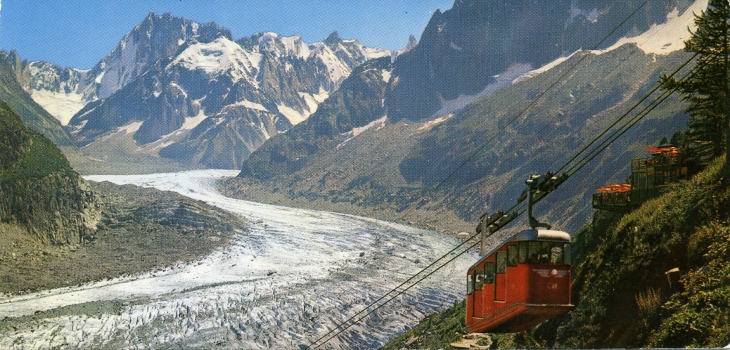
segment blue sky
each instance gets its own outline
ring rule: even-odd
[[[388,49],[400,49],[405,46],[409,35],[414,34],[418,38],[436,9],[444,11],[452,7],[454,0],[225,0],[219,1],[187,0],[0,0],[0,49],[17,51],[23,59],[48,61],[64,67],[85,69],[90,68],[112,50],[121,38],[144,19],[150,11],[161,14],[166,12],[202,23],[213,21],[231,30],[236,39],[258,32],[269,31],[285,35],[299,34],[305,42],[321,41],[333,31],[338,31],[343,38],[359,40],[363,45],[382,47]]]

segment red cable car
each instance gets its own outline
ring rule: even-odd
[[[466,324],[470,332],[476,333],[493,332],[516,332],[528,329],[554,316],[572,309],[571,294],[570,235],[561,231],[537,229],[528,229],[520,232],[511,237],[507,242],[489,252],[468,270],[467,279]]]
[[[550,175],[543,177],[535,175],[526,181],[528,188],[520,198],[528,199],[527,214],[531,228],[517,233],[495,248],[485,253],[488,222],[494,223],[502,215],[507,223],[517,215],[503,216],[501,212],[494,216],[486,219],[484,214],[476,231],[482,233],[482,258],[467,270],[466,327],[473,333],[484,333],[519,332],[532,327],[548,319],[571,309],[571,285],[572,279],[570,250],[571,236],[566,232],[551,230],[550,225],[537,221],[532,214],[532,207],[536,198],[540,198],[556,187],[561,179]]]

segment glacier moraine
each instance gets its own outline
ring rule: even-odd
[[[198,261],[140,275],[19,296],[0,298],[0,319],[24,317],[11,331],[0,335],[0,349],[81,348],[303,348],[370,304],[458,244],[458,239],[440,233],[356,216],[267,205],[228,198],[218,193],[214,185],[220,177],[235,176],[237,172],[225,170],[202,170],[176,173],[126,176],[86,176],[88,180],[137,185],[178,192],[242,216],[249,222],[249,231],[238,236],[233,244]],[[416,323],[426,315],[442,309],[464,297],[463,272],[477,258],[470,251],[424,281],[329,341],[326,348],[375,348]]]

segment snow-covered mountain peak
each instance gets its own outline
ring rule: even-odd
[[[70,101],[53,113],[75,131],[74,135],[81,144],[117,142],[105,136],[118,134],[133,139],[142,152],[159,152],[159,156],[177,159],[192,164],[223,168],[237,168],[246,157],[272,135],[284,132],[309,117],[328,94],[334,92],[356,67],[369,59],[390,55],[388,50],[364,47],[355,39],[342,39],[336,31],[323,41],[311,44],[305,43],[299,35],[285,36],[271,32],[261,32],[234,41],[229,30],[212,23],[201,24],[165,13],[161,15],[150,13],[141,22],[125,35],[108,55],[88,71],[74,71],[74,79],[64,79],[62,68],[39,66],[34,75],[37,79],[29,90],[36,100],[49,110],[60,101]],[[139,125],[133,133],[126,125]]]
[[[87,85],[85,94],[89,95],[93,93],[99,98],[106,98],[132,81],[142,74],[159,60],[174,57],[184,45],[195,43],[208,43],[220,38],[233,40],[231,32],[227,29],[219,26],[213,22],[201,24],[167,13],[160,15],[151,12],[143,21],[121,39],[118,45],[90,71],[90,77],[93,81],[88,81]]]
[[[89,70],[65,69],[46,62],[34,62],[29,65],[25,87],[36,102],[40,104],[64,124],[68,123],[73,115],[79,111],[85,104],[109,97],[145,73],[158,62],[171,59],[186,46],[201,43],[209,43],[219,38],[223,38],[232,41],[232,35],[228,29],[219,26],[213,22],[201,24],[165,13],[161,15],[149,13],[144,19],[122,38],[109,54]]]
[[[343,41],[343,40],[337,31],[333,31],[324,41],[324,43],[329,46],[335,46],[338,44]]]
[[[146,18],[130,32],[129,35],[146,36],[151,39],[155,36],[160,37],[168,37],[160,39],[172,41],[176,35],[178,39],[186,41],[193,40],[207,42],[219,37],[225,37],[233,41],[232,33],[226,28],[220,26],[214,22],[200,23],[180,17],[176,17],[169,13],[159,15],[151,11]],[[168,33],[172,35],[164,35]]]

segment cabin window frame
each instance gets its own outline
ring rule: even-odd
[[[507,263],[507,251],[505,250],[501,250],[496,252],[496,274],[502,274],[506,273]]]
[[[475,277],[474,283],[474,287],[475,291],[479,291],[483,290],[484,282],[484,271],[483,267],[482,269],[477,268],[476,270],[475,268],[474,279]]]
[[[544,263],[549,264],[551,263],[551,256],[553,244],[553,242],[545,241],[541,241],[540,248],[540,261]]]
[[[563,264],[564,262],[564,247],[558,244],[551,244],[550,248],[549,259],[549,263],[552,265]]]
[[[529,259],[527,261],[532,264],[540,263],[541,248],[542,246],[540,241],[531,241],[527,242],[528,246],[528,250],[527,248]]]
[[[520,243],[520,254],[525,254],[525,256],[520,255],[521,262],[523,261],[529,264],[566,265],[571,265],[572,259],[570,252],[570,243],[562,243],[547,241],[525,241]],[[561,250],[560,256],[556,262],[553,258],[553,252],[556,247]]]
[[[518,252],[519,250],[518,246],[514,244],[511,244],[507,246],[507,267],[514,267],[518,265],[519,261],[519,256]]]
[[[525,263],[527,262],[528,252],[528,242],[526,241],[520,241],[519,244],[519,263]]]
[[[484,268],[484,279],[483,277],[484,284],[493,284],[495,280],[495,262],[486,262]]]
[[[470,295],[474,293],[475,289],[475,273],[470,273],[472,274],[467,274],[467,295]]]

